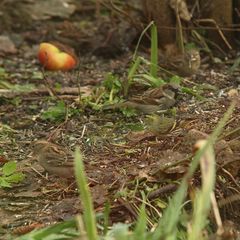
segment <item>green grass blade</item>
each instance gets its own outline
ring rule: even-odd
[[[158,60],[158,41],[157,28],[155,24],[152,24],[151,29],[151,59],[150,74],[155,78],[157,78]]]
[[[130,68],[128,72],[127,82],[125,86],[123,86],[124,96],[127,96],[128,94],[129,89],[133,81],[133,78],[137,70],[138,69],[141,62],[141,58],[139,57],[137,57],[133,62],[131,67]]]
[[[137,52],[141,41],[144,35],[147,31],[153,24],[153,21],[151,21],[142,32],[139,38],[134,52],[133,57],[133,62],[136,58]]]
[[[77,227],[76,220],[74,219],[60,223],[46,228],[34,231],[31,232],[23,236],[14,239],[17,240],[31,240],[54,239],[71,239],[75,238],[80,235],[79,234],[77,231]]]
[[[215,184],[215,173],[216,175],[215,167],[215,163],[214,150],[212,145],[208,144],[205,151],[200,160],[201,169],[202,177],[202,184],[201,191],[197,191],[195,198],[193,216],[191,229],[189,232],[188,239],[190,240],[201,239],[203,238],[202,231],[207,224],[207,219],[211,204],[211,193],[212,195],[214,190]],[[199,140],[197,143],[199,149],[203,148],[207,144],[207,140]]]
[[[105,236],[108,230],[109,222],[110,207],[110,203],[108,202],[106,202],[104,208],[104,226],[103,233]]]
[[[87,179],[85,173],[83,161],[83,157],[79,150],[80,149],[76,149],[75,154],[75,173],[79,190],[80,192],[80,196],[84,211],[83,216],[85,226],[87,234],[89,240],[96,240],[98,239],[96,223],[96,219],[93,206],[89,188],[87,183]]]
[[[141,60],[140,56],[139,58],[138,56],[130,68],[128,74],[128,78],[129,80],[133,79],[134,76],[140,64]]]
[[[170,201],[168,207],[164,213],[160,223],[153,235],[153,240],[157,240],[162,237],[166,240],[176,240],[177,226],[181,211],[181,207],[187,192],[188,185],[188,181],[193,175],[196,170],[199,163],[201,157],[209,145],[213,145],[225,125],[233,112],[236,102],[232,102],[232,103],[226,112],[209,138],[206,145],[201,149],[197,152],[187,173],[183,179],[179,188]]]
[[[134,232],[135,238],[136,239],[141,240],[145,240],[145,238],[147,227],[147,218],[145,210],[145,205],[144,203],[141,207],[138,218]]]

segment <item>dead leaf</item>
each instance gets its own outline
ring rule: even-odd
[[[163,152],[161,157],[160,158],[157,163],[156,163],[151,166],[151,170],[149,172],[150,175],[153,176],[158,179],[170,178],[171,179],[177,179],[181,177],[187,170],[188,166],[186,166],[187,159],[186,155],[179,152],[174,151],[170,150],[167,150]],[[186,162],[180,162],[186,158]]]
[[[141,141],[147,138],[150,138],[155,136],[155,134],[144,130],[142,131],[135,132],[131,132],[127,135],[127,139],[131,141],[136,143]]]

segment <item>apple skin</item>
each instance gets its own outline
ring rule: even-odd
[[[41,43],[39,48],[38,55],[38,59],[45,69],[53,71],[59,71],[57,70],[65,71],[73,69],[76,66],[77,62],[74,57],[67,53],[60,50],[59,48],[52,44],[48,43]]]

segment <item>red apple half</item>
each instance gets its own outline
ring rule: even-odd
[[[39,48],[38,55],[38,59],[45,69],[55,71],[59,70],[66,71],[72,69],[76,66],[77,62],[75,58],[71,55],[67,53],[62,51],[57,47],[54,45],[50,43],[41,43]]]

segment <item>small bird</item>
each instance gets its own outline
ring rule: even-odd
[[[73,154],[67,149],[59,145],[51,143],[47,141],[43,140],[40,140],[33,143],[33,153],[37,158],[39,162],[40,165],[49,173],[57,176],[63,178],[74,178],[74,161]]]
[[[145,121],[144,121],[148,130],[149,131],[153,133],[153,134],[157,136],[163,134],[165,134],[171,131],[171,129],[173,129],[176,123],[175,118],[171,117],[167,117],[163,115],[160,116],[156,114],[154,114],[146,116]]]
[[[183,77],[188,77],[196,73],[199,69],[201,65],[201,60],[200,53],[198,49],[192,48],[194,49],[187,49],[184,54],[171,54],[173,55],[167,57],[165,56],[161,56],[160,61],[160,66],[164,68],[168,69]]]
[[[177,67],[177,70],[181,76],[185,77],[190,76],[194,74],[199,70],[201,63],[201,59],[200,55],[199,50],[195,49],[189,49],[188,51],[187,49],[183,56],[181,62]]]
[[[147,90],[143,94],[134,96],[128,100],[127,100],[123,102],[110,105],[106,106],[104,106],[103,110],[113,109],[126,108],[132,108],[140,112],[145,114],[149,114],[156,113],[168,110],[170,108],[175,104],[176,100],[175,98],[177,93],[179,89],[179,85],[175,84],[168,83],[156,88]]]

